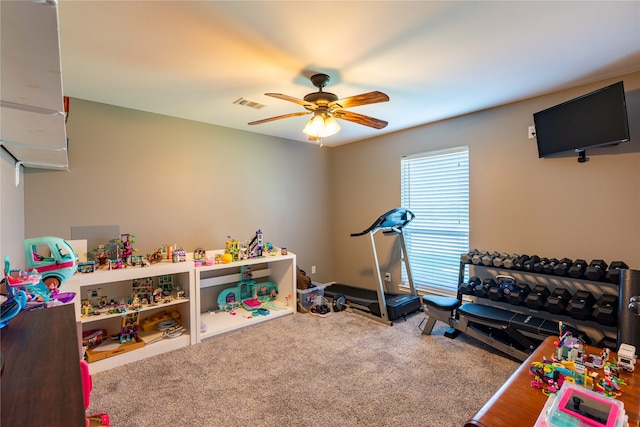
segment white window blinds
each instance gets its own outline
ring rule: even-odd
[[[414,284],[418,290],[445,295],[453,295],[457,291],[458,283],[460,254],[469,251],[469,165],[468,146],[404,157],[401,161],[401,206],[414,212],[415,218],[404,230],[405,238]],[[403,282],[407,282],[407,270],[403,268]]]

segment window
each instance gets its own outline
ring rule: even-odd
[[[460,255],[469,250],[469,165],[468,146],[403,157],[401,161],[401,205],[415,213],[415,219],[403,230],[414,284],[417,290],[446,295],[453,295],[457,291],[460,261]],[[405,284],[408,280],[406,270],[403,265],[402,279]]]

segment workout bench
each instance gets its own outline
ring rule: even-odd
[[[450,326],[444,335],[453,339],[461,332],[469,335],[523,362],[537,346],[539,342],[551,335],[557,334],[559,329],[559,322],[518,313],[503,309],[472,302],[462,303],[462,295],[459,290],[456,298],[439,296],[426,295],[422,297],[424,311],[427,316],[425,325],[422,331],[423,335],[430,335],[436,322],[440,321]],[[460,262],[459,284],[463,282],[464,276],[465,263]]]

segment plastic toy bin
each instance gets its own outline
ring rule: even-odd
[[[315,287],[311,287],[306,289],[297,289],[298,297],[298,301],[302,308],[308,310],[313,306],[317,304],[321,304],[324,296],[324,291],[325,285],[316,285]]]

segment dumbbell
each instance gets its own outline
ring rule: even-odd
[[[467,295],[474,295],[474,291],[475,287],[476,286],[482,283],[481,279],[477,276],[474,276],[470,277],[469,282],[466,282],[459,285],[459,289],[460,293]]]
[[[473,255],[472,254],[471,260],[472,264],[476,265],[480,265],[482,262],[482,258],[488,254],[488,252],[486,251],[481,251],[477,253]]]
[[[477,249],[472,249],[467,253],[461,254],[461,261],[466,264],[470,264],[473,256],[479,253]]]
[[[543,272],[546,274],[553,274],[554,267],[560,262],[557,258],[552,258],[548,260],[548,261],[543,267]]]
[[[510,256],[506,253],[502,253],[497,256],[493,258],[492,263],[493,266],[497,268],[502,268],[504,263],[504,260]]]
[[[569,269],[568,270],[568,275],[573,278],[581,278],[584,274],[588,265],[588,264],[585,260],[581,259],[576,259]]]
[[[530,293],[531,289],[529,285],[525,283],[514,283],[513,285],[505,287],[503,290],[503,294],[507,302],[513,305],[523,305],[526,297]]]
[[[614,295],[603,294],[593,307],[592,317],[600,324],[614,326],[617,322],[617,315],[618,297]]]
[[[503,267],[507,269],[513,269],[516,262],[519,258],[520,256],[517,254],[511,254],[506,257],[503,261]]]
[[[562,258],[553,268],[553,274],[559,276],[565,276],[568,272],[569,269],[573,263],[572,259],[566,258]]]
[[[503,295],[501,287],[498,285],[490,287],[487,293],[487,298],[493,301],[501,302],[504,301],[504,295]]]
[[[527,255],[521,255],[515,262],[513,268],[517,270],[524,270],[524,264],[531,258]]]
[[[548,258],[544,257],[543,257],[539,259],[539,261],[534,263],[533,266],[533,271],[537,273],[544,273],[544,269],[547,264],[548,264],[549,260]]]
[[[547,299],[545,304],[545,308],[550,312],[556,314],[560,314],[564,312],[566,308],[568,303],[572,297],[571,293],[567,289],[561,288],[556,288]]]
[[[545,304],[550,294],[549,290],[546,286],[542,285],[535,285],[535,286],[528,295],[524,298],[524,304],[531,309],[536,310],[545,309]]]
[[[487,254],[481,258],[481,264],[485,266],[491,266],[494,258],[498,257],[500,255],[499,253],[494,251]]]
[[[586,269],[584,274],[587,279],[594,281],[599,281],[603,279],[606,275],[606,271],[609,265],[603,260],[592,260],[588,267]]]
[[[583,320],[590,316],[593,310],[593,306],[596,301],[592,293],[584,290],[580,290],[576,292],[567,305],[566,312],[572,317],[576,319]]]
[[[534,266],[535,264],[540,262],[540,257],[536,255],[532,255],[530,258],[523,262],[522,267],[523,270],[529,272],[533,272],[534,270]]]
[[[497,284],[493,278],[488,278],[481,281],[483,282],[479,284],[474,287],[474,294],[476,297],[483,298],[487,298],[488,296],[489,289],[493,287],[497,286]]]
[[[613,283],[619,284],[620,280],[620,269],[629,269],[628,265],[624,262],[620,261],[613,261],[609,267],[609,269],[606,274],[606,280]]]
[[[504,275],[498,275],[495,279],[496,286],[491,287],[488,292],[487,297],[494,301],[504,301],[506,296],[509,292],[507,287],[515,284],[515,280],[513,277]],[[507,293],[504,292],[507,290]]]

